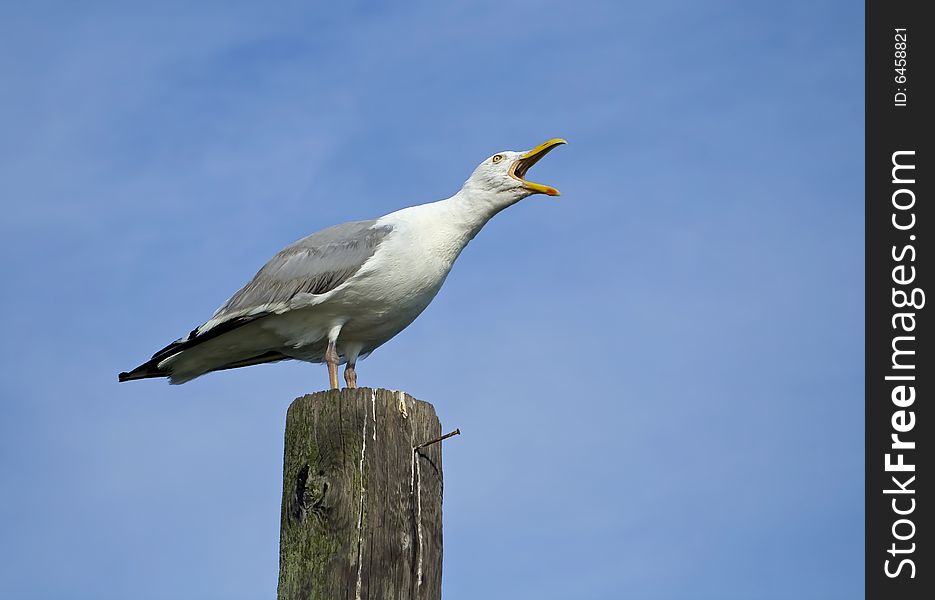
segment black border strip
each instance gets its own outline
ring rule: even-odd
[[[931,524],[933,498],[921,490],[931,488],[932,472],[927,458],[935,441],[932,428],[935,361],[927,349],[933,335],[928,301],[935,302],[935,290],[932,286],[933,187],[932,129],[924,125],[925,117],[935,120],[935,102],[930,81],[935,74],[932,50],[935,27],[923,18],[921,1],[874,0],[866,3],[865,48],[866,89],[865,208],[866,223],[865,274],[866,297],[865,514],[865,577],[867,598],[884,600],[923,599],[922,588],[935,589]]]

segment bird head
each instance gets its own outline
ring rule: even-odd
[[[483,161],[474,171],[464,185],[465,190],[474,193],[483,193],[494,197],[505,205],[513,204],[521,199],[534,194],[545,194],[551,196],[561,195],[559,191],[553,187],[525,180],[526,172],[553,148],[566,143],[565,139],[553,138],[525,152],[509,151],[499,152]]]

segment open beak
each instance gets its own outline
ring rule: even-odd
[[[557,146],[567,143],[564,139],[558,138],[554,138],[543,143],[528,151],[515,161],[511,167],[509,172],[510,176],[520,181],[524,187],[537,193],[541,193],[553,196],[561,195],[559,191],[552,187],[537,183],[530,182],[524,179],[526,172],[537,162],[550,151]]]

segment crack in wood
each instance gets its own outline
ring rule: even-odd
[[[364,506],[364,501],[366,492],[365,487],[364,468],[366,452],[367,432],[367,425],[368,417],[365,402],[363,405],[363,413],[361,438],[362,442],[359,469],[360,484],[359,495],[357,531],[357,575],[355,597],[356,600],[361,600],[362,574],[363,530],[362,532]]]

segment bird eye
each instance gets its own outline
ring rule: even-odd
[[[497,163],[501,161],[503,159],[503,155],[499,154],[492,156],[492,161],[493,163]]]

